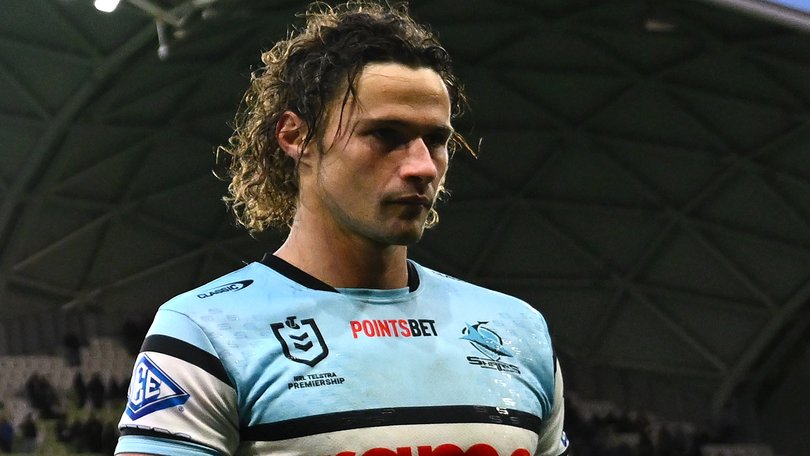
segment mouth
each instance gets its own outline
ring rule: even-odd
[[[418,195],[409,196],[396,198],[389,200],[389,204],[396,204],[401,205],[418,207],[422,207],[426,209],[430,209],[432,205],[432,200],[425,196]]]

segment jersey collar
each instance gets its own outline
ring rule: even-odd
[[[261,260],[261,263],[290,279],[308,288],[322,291],[339,292],[335,288],[280,258],[272,254],[267,253]],[[420,281],[416,268],[412,262],[408,259],[407,263],[408,277],[408,286],[409,292],[413,292],[418,288]]]

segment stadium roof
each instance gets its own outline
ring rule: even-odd
[[[525,298],[547,317],[571,387],[589,396],[610,398],[625,406],[688,419],[715,417],[739,395],[770,396],[807,377],[810,277],[810,36],[793,25],[737,12],[720,2],[615,0],[434,0],[411,2],[415,16],[432,25],[450,51],[472,99],[472,110],[457,126],[473,143],[481,139],[479,158],[456,155],[448,180],[453,197],[440,208],[441,222],[411,253],[416,260],[452,275]],[[151,315],[164,300],[252,260],[280,242],[275,235],[256,241],[234,227],[220,201],[225,185],[213,177],[214,148],[228,137],[230,121],[261,50],[283,35],[305,2],[285,0],[128,0],[110,15],[97,11],[90,0],[4,0],[0,24],[0,319],[6,352],[14,352],[20,322],[80,312],[96,312],[110,329],[126,315]]]

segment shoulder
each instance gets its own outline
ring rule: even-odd
[[[219,305],[227,303],[240,301],[247,295],[253,294],[261,289],[266,289],[273,286],[273,282],[279,280],[274,273],[260,263],[249,263],[243,267],[176,296],[169,300],[162,306],[160,310],[170,310],[183,313],[202,307],[209,307],[215,303]]]
[[[471,302],[480,302],[498,306],[502,308],[534,315],[542,320],[542,316],[538,310],[525,301],[517,297],[468,282],[418,264],[412,261],[419,274],[420,280],[420,288],[424,286],[426,290],[448,293],[467,299]]]
[[[412,261],[410,262],[415,266],[420,278],[420,283],[427,287],[438,287],[451,288],[460,291],[490,296],[490,297],[507,301],[521,302],[525,302],[513,296],[494,290],[483,287],[421,265]]]

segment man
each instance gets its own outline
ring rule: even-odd
[[[555,455],[564,454],[562,382],[542,315],[522,301],[439,274],[408,260],[406,246],[419,240],[426,226],[437,222],[434,204],[442,190],[452,148],[467,146],[450,124],[464,104],[464,95],[450,69],[448,56],[426,29],[416,24],[403,9],[355,2],[332,9],[319,4],[307,11],[307,26],[263,55],[264,67],[254,75],[237,128],[225,150],[232,158],[228,201],[242,224],[253,231],[287,224],[291,232],[273,255],[169,301],[158,312],[135,365],[127,409],[121,418],[118,454],[199,455],[243,454],[276,455],[404,456],[453,455],[506,456]]]

